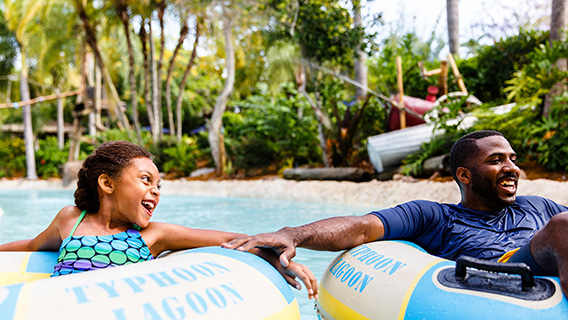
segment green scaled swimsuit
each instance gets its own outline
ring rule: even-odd
[[[139,230],[135,228],[131,228],[126,231],[114,235],[94,236],[72,236],[76,229],[86,214],[86,209],[81,214],[70,234],[62,243],[60,247],[60,254],[52,276],[56,276],[93,270],[100,269],[112,266],[124,265],[153,259],[148,247],[140,234]]]

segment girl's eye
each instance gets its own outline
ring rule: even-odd
[[[145,182],[150,182],[150,178],[148,176],[144,176],[143,178],[142,176],[142,180],[147,181]]]
[[[161,190],[162,184],[158,184],[157,186],[158,190]]]

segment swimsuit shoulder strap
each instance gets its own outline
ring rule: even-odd
[[[87,210],[83,210],[80,216],[74,226],[70,233],[69,237],[71,237],[74,233],[76,229],[79,225],[83,219],[87,212]]]

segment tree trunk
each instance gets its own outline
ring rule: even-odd
[[[123,129],[129,129],[130,127],[128,120],[122,109],[122,103],[110,76],[110,74],[103,61],[102,56],[98,47],[95,30],[91,25],[82,2],[82,0],[75,0],[75,4],[76,10],[81,22],[86,38],[87,42],[91,48],[95,56],[96,63],[102,71],[104,79],[111,92],[116,104],[116,115],[119,121],[119,126]]]
[[[550,39],[550,45],[552,46],[554,42],[566,40],[565,30],[567,25],[566,9],[567,11],[566,4],[567,0],[552,0],[551,20]],[[543,110],[543,116],[548,117],[550,113],[550,109],[555,98],[561,94],[566,90],[566,85],[563,83],[557,83],[551,88],[550,92],[546,95]],[[558,69],[565,72],[568,68],[567,58],[562,58],[557,60],[555,64]]]
[[[195,38],[191,57],[187,65],[183,75],[181,83],[180,82],[179,92],[176,103],[176,109],[177,131],[177,138],[178,142],[181,142],[182,136],[182,114],[181,112],[182,108],[183,94],[188,76],[191,69],[195,61],[197,48],[200,35],[200,27],[199,23],[196,23]]]
[[[315,114],[318,121],[318,137],[320,141],[320,149],[322,153],[322,162],[326,168],[331,166],[329,159],[327,148],[327,140],[324,133],[322,125],[327,119],[328,128],[332,127],[331,126],[331,122],[327,116],[320,110],[316,103],[308,93],[306,89],[306,82],[305,69],[303,65],[299,65],[295,74],[296,80],[298,86],[298,90],[306,99],[310,105]]]
[[[129,77],[131,96],[132,115],[133,117],[135,130],[137,137],[139,143],[142,144],[141,130],[138,111],[137,91],[135,69],[135,65],[134,52],[131,38],[130,33],[130,17],[128,11],[128,6],[126,0],[118,0],[116,2],[117,12],[121,19],[123,25],[126,38],[127,45],[129,58]]]
[[[160,95],[158,89],[158,84],[157,69],[156,62],[154,58],[155,54],[155,47],[153,39],[153,33],[152,31],[151,20],[148,25],[149,27],[149,39],[150,51],[149,58],[151,66],[151,80],[152,102],[152,106],[154,118],[155,130],[153,130],[153,142],[155,146],[160,141],[162,128],[161,125],[161,121],[159,117],[160,114],[158,110],[159,106],[158,101],[160,99]]]
[[[233,17],[229,15],[227,8],[223,5],[223,13],[222,17],[223,23],[223,32],[225,40],[225,46],[226,64],[227,76],[223,90],[217,98],[211,119],[208,123],[208,137],[212,154],[218,174],[223,175],[224,173],[224,163],[220,163],[223,156],[220,152],[224,149],[220,144],[220,136],[222,124],[222,116],[225,110],[228,99],[234,88],[235,74],[235,56],[232,33]]]
[[[459,40],[459,9],[458,0],[447,0],[447,13],[448,35],[450,51],[454,56],[459,56],[459,49],[460,45]]]
[[[64,103],[63,98],[59,97],[57,100],[57,129],[58,147],[61,151],[64,147],[64,142],[65,144],[64,137]],[[58,87],[56,90],[56,94],[60,94],[60,90]]]
[[[32,125],[32,120],[31,105],[27,104],[22,107],[22,112],[24,128],[24,135],[26,159],[27,179],[34,180],[38,180],[36,169],[34,143],[34,137]],[[22,101],[27,101],[31,100],[28,79],[28,69],[26,57],[21,44],[19,44],[22,67],[21,68],[20,91],[20,97]]]
[[[151,79],[150,58],[148,52],[148,35],[145,28],[146,23],[146,19],[143,19],[138,33],[141,44],[142,51],[144,59],[144,84],[145,104],[152,134],[157,130],[154,121],[154,117],[152,100],[150,87]]]
[[[166,7],[166,0],[162,0],[157,2],[157,9],[160,28],[160,39],[159,58],[157,62],[157,81],[158,97],[157,105],[158,109],[159,127],[159,134],[160,140],[162,140],[163,134],[163,121],[162,98],[162,69],[165,46],[164,16]]]
[[[166,100],[168,116],[168,123],[170,131],[170,135],[176,136],[176,132],[173,115],[171,101],[171,80],[175,61],[177,57],[178,53],[184,42],[187,36],[189,29],[187,22],[187,18],[183,18],[183,24],[181,28],[179,37],[178,42],[174,50],[171,58],[169,62],[169,66],[167,71],[166,82]],[[181,139],[181,135],[180,133],[178,141],[182,140]],[[180,116],[182,115],[178,115],[178,120]],[[180,91],[181,96],[182,91]]]
[[[356,60],[354,61],[355,81],[361,85],[356,87],[356,94],[357,100],[364,100],[367,94],[367,90],[365,89],[368,85],[367,79],[366,54],[359,48],[357,48],[356,53]],[[354,28],[363,28],[362,21],[360,0],[352,0],[354,15]]]

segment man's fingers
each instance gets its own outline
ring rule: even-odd
[[[294,257],[295,257],[295,248],[293,247],[286,247],[280,254],[280,260],[281,264],[285,267],[288,267],[289,265],[290,260]]]
[[[249,237],[242,237],[240,238],[236,238],[228,242],[222,244],[221,246],[225,248],[232,249],[236,249],[240,247],[244,244],[248,242],[251,238]]]

